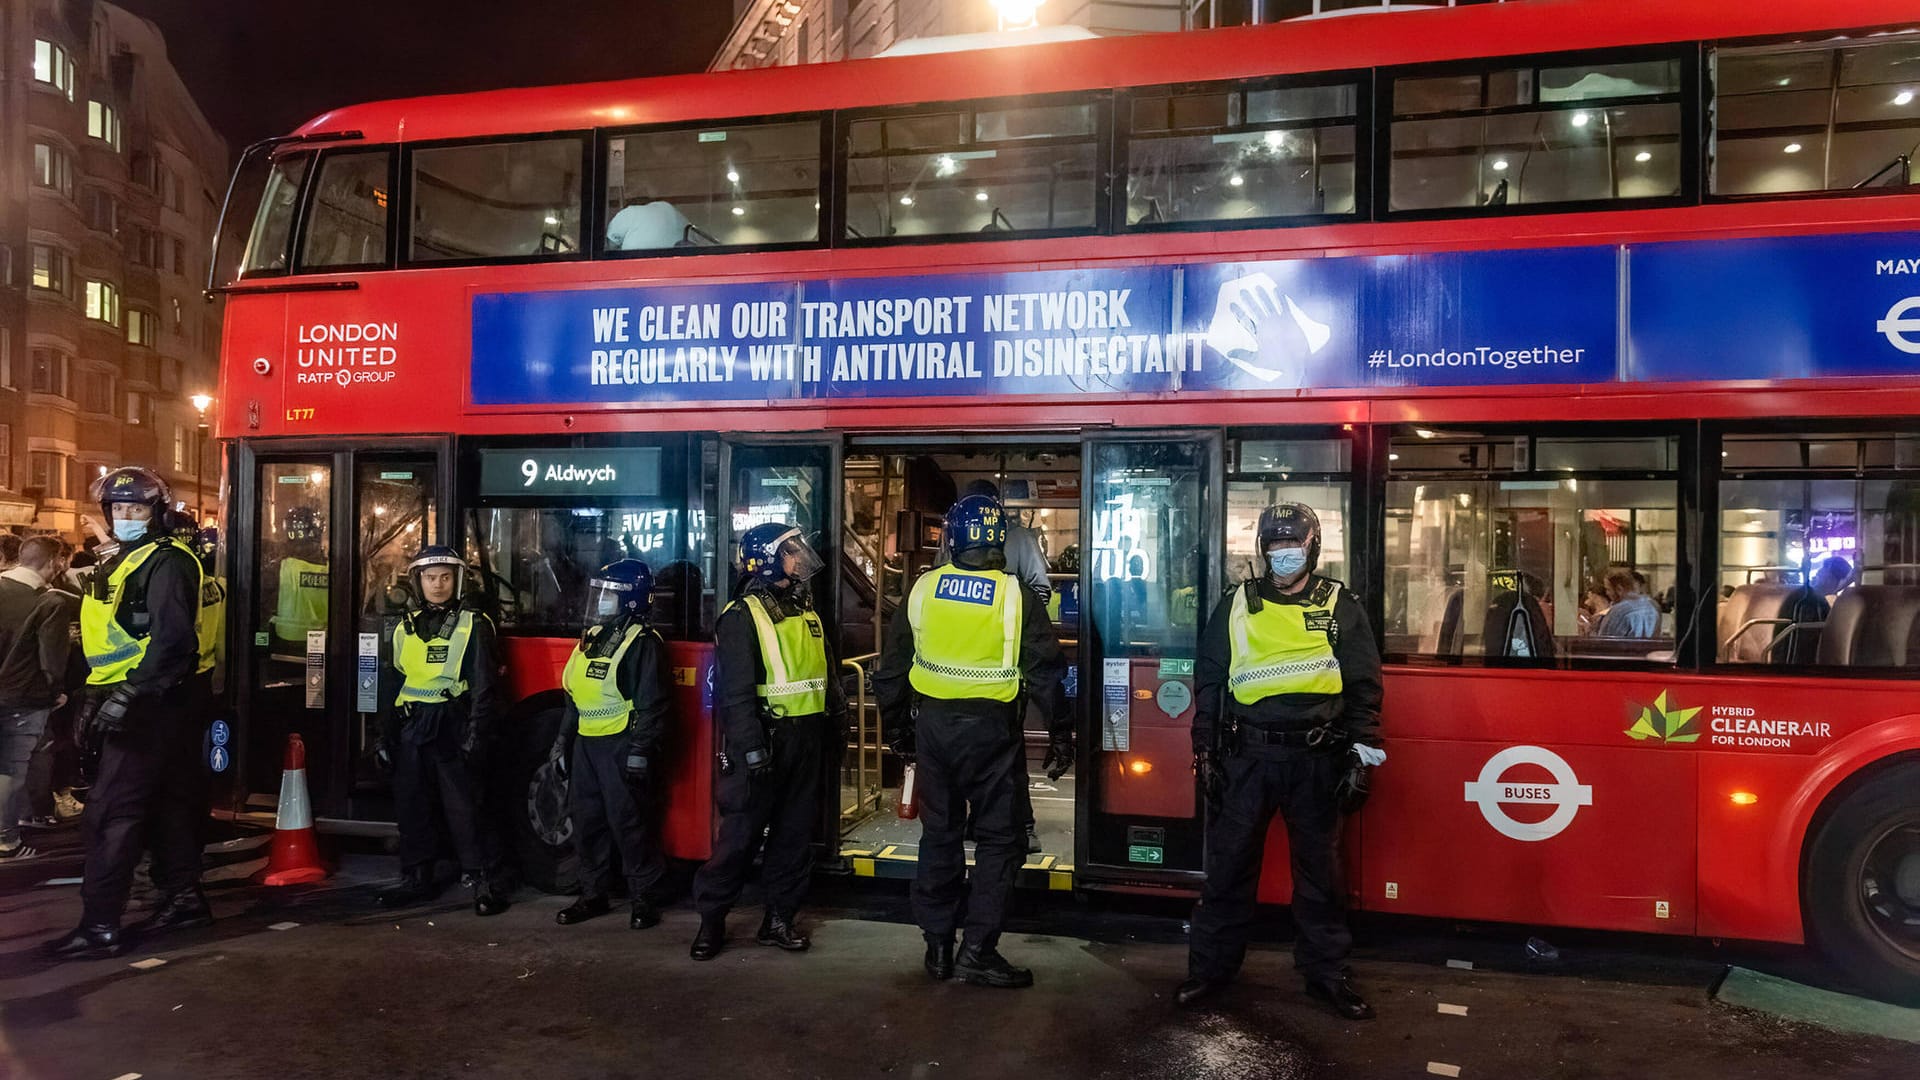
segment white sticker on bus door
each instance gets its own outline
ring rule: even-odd
[[[1106,751],[1126,751],[1130,749],[1130,661],[1125,658],[1105,658],[1103,662],[1102,727],[1102,749]]]

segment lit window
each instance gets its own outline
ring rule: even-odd
[[[34,80],[65,93],[69,101],[74,100],[75,84],[75,66],[66,50],[60,45],[44,40],[36,40],[34,56]]]
[[[46,142],[36,142],[34,146],[33,181],[36,186],[55,190],[68,197],[72,198],[74,187],[72,158],[65,150]]]
[[[87,318],[107,323],[115,326],[119,325],[120,301],[117,289],[109,283],[89,280],[85,285],[85,313]]]
[[[70,259],[66,252],[48,245],[35,244],[31,246],[33,265],[32,287],[71,296],[69,283]]]
[[[157,319],[153,313],[139,308],[128,308],[127,313],[127,341],[131,344],[151,347],[154,343]]]
[[[121,148],[121,125],[117,112],[108,104],[96,100],[89,102],[88,117],[88,131],[89,137],[108,143],[117,151]]]

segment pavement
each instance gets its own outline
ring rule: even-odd
[[[1213,1008],[1181,1012],[1169,1000],[1185,964],[1181,904],[1040,892],[1022,894],[1001,951],[1037,973],[1033,990],[999,991],[927,980],[901,881],[821,878],[803,924],[815,937],[812,952],[795,956],[752,944],[759,909],[745,907],[732,918],[732,946],[712,963],[694,964],[685,953],[698,919],[682,902],[654,930],[631,932],[619,915],[564,929],[552,921],[566,899],[523,892],[507,915],[478,920],[452,889],[440,903],[392,916],[372,907],[373,883],[394,873],[390,858],[350,856],[327,883],[276,891],[231,882],[211,888],[218,923],[158,939],[117,959],[54,966],[33,956],[33,946],[77,921],[74,886],[50,883],[78,875],[77,835],[49,836],[53,855],[0,869],[0,1076],[12,1080],[430,1077],[1080,1078],[1215,1080],[1369,1077],[1878,1078],[1920,1075],[1920,1045],[1797,1023],[1713,1000],[1710,990],[1731,962],[1793,976],[1813,970],[1799,950],[1717,950],[1711,943],[1558,931],[1558,961],[1528,960],[1523,928],[1370,920],[1358,924],[1357,978],[1380,1012],[1373,1023],[1348,1023],[1306,1002],[1290,969],[1284,913],[1275,912],[1236,987]],[[241,843],[217,855],[234,866],[254,854]]]

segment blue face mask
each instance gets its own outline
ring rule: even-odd
[[[115,519],[113,523],[113,532],[116,539],[123,542],[130,542],[140,539],[146,532],[149,524],[146,520],[123,519]]]
[[[1304,571],[1307,565],[1307,552],[1301,548],[1282,548],[1267,553],[1267,559],[1271,573],[1277,578],[1289,579]]]

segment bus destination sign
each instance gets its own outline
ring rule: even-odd
[[[613,447],[582,450],[569,448],[510,450],[481,449],[479,493],[482,497],[531,495],[653,497],[660,492],[661,450],[656,447]]]

